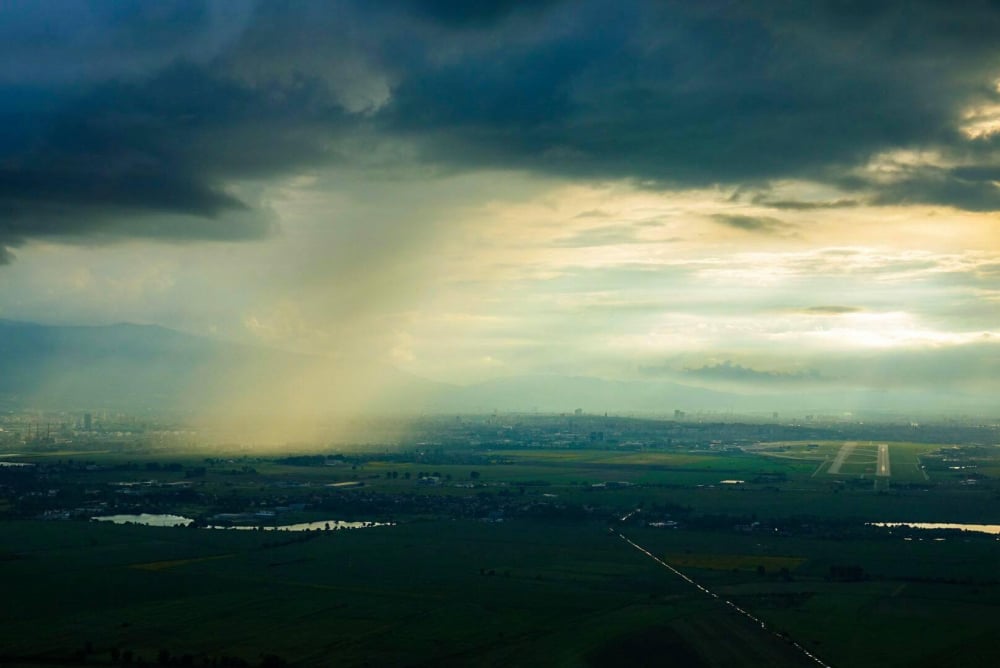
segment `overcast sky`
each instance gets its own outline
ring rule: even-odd
[[[533,2],[388,1],[256,2],[37,2],[0,2],[0,318],[58,324],[149,323],[214,337],[394,366],[433,379],[465,383],[508,375],[554,373],[624,379],[657,378],[723,388],[852,388],[1000,392],[1000,4],[993,2]]]

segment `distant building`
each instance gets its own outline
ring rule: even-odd
[[[91,431],[92,427],[92,414],[88,412],[89,413],[85,413],[83,422],[84,430]]]

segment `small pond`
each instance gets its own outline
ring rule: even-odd
[[[176,526],[186,526],[192,523],[192,519],[181,516],[168,514],[154,514],[143,513],[139,514],[122,514],[106,516],[92,517],[91,519],[97,521],[111,522],[117,524],[139,524],[151,526],[171,527]]]
[[[117,524],[137,524],[164,527],[189,526],[194,520],[183,516],[167,514],[142,514],[120,514],[116,515],[92,517],[91,520],[110,522]],[[365,521],[324,520],[320,521],[272,526],[261,526],[260,528],[266,531],[314,531],[367,528],[379,526],[392,526],[394,523]],[[259,526],[239,525],[228,526],[222,525],[211,525],[204,528],[223,530],[257,530]]]

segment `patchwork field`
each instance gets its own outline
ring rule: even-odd
[[[999,665],[994,637],[1000,630],[1000,562],[995,538],[966,533],[868,526],[873,522],[997,523],[999,452],[997,446],[946,446],[895,441],[827,440],[684,448],[515,448],[299,457],[88,452],[84,455],[18,455],[29,467],[0,469],[2,593],[10,605],[0,606],[0,666],[148,664],[281,666],[657,665],[664,655],[680,666],[762,666],[811,665],[788,638],[835,666]],[[307,533],[205,530],[225,517],[242,517],[252,525],[359,520],[395,522],[395,526]],[[81,521],[93,513],[177,513],[194,519],[190,528],[145,527]],[[609,532],[610,527],[720,597],[715,599]],[[725,603],[726,599],[766,622],[766,631]],[[36,521],[37,516],[76,517],[81,520]],[[82,512],[56,513],[45,509],[77,507]],[[913,634],[915,625],[935,632]]]
[[[678,568],[793,637],[833,666],[884,666],[997,665],[1000,651],[992,637],[1000,628],[1000,562],[996,558],[996,541],[986,537],[970,541],[953,533],[942,541],[895,533],[837,542],[798,537],[766,537],[751,534],[722,536],[711,532],[676,532],[635,529],[629,535]],[[913,636],[914,624],[931,631]]]
[[[795,569],[807,560],[803,557],[798,557],[752,554],[745,554],[679,553],[673,552],[662,555],[664,560],[676,567],[682,569],[700,569],[730,571],[756,571],[762,567],[767,572],[779,572],[783,569],[790,571]]]

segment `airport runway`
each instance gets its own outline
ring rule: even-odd
[[[878,444],[878,455],[876,473],[877,476],[887,477],[891,476],[890,469],[889,452],[887,444]]]

